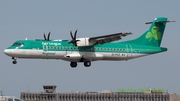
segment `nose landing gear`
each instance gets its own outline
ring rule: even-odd
[[[13,61],[12,62],[13,64],[17,64],[17,60],[16,62],[17,58],[16,57],[12,57]]]

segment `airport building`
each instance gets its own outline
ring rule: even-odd
[[[31,92],[21,92],[21,99],[24,101],[180,101],[180,95],[175,94],[171,94],[167,92],[159,92],[154,93],[150,92],[113,92],[109,90],[107,90],[100,92],[76,92],[66,93],[56,92],[56,86],[54,85],[49,85],[47,86],[43,86],[44,90],[44,92],[33,93]]]

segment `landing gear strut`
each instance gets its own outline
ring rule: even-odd
[[[90,67],[91,66],[91,62],[89,61],[85,61],[84,64],[85,67]]]
[[[72,62],[71,61],[70,66],[73,68],[77,67],[77,62]]]
[[[13,64],[17,64],[17,60],[16,62],[17,58],[16,57],[12,57],[13,61],[12,62]]]

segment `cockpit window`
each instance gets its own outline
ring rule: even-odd
[[[12,46],[24,46],[24,43],[15,42]]]

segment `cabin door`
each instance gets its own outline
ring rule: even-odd
[[[33,43],[31,44],[32,50],[31,54],[34,55],[40,55],[40,45],[36,43]]]
[[[130,59],[132,56],[132,46],[129,44],[126,45],[127,49],[127,59]]]

